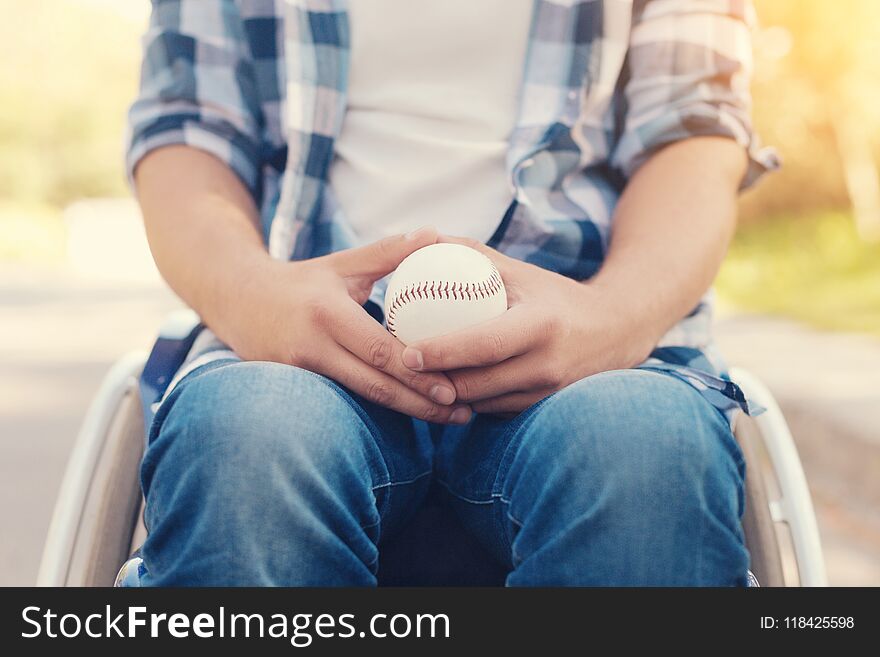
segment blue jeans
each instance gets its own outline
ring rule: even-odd
[[[209,365],[188,375],[162,404],[153,426],[141,473],[149,534],[142,551],[146,572],[144,585],[373,586],[377,584],[505,584],[510,586],[647,585],[697,586],[746,584],[748,561],[741,526],[744,462],[725,417],[687,384],[666,374],[636,369],[603,373],[578,381],[509,420],[479,414],[466,426],[433,426],[366,402],[329,379],[298,368],[273,363],[228,361]]]

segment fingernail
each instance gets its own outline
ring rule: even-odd
[[[422,353],[418,350],[407,346],[402,355],[403,362],[406,367],[413,370],[421,370],[424,366]]]
[[[449,418],[450,423],[457,424],[464,424],[468,422],[471,416],[471,412],[469,408],[465,407],[461,407],[453,411]]]
[[[447,386],[437,384],[432,388],[429,393],[432,400],[440,404],[445,405],[452,404],[455,400],[455,391]]]
[[[415,241],[422,237],[425,232],[433,230],[433,226],[427,225],[411,231],[405,234],[405,239],[409,241]]]

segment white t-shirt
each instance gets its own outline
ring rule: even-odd
[[[329,178],[332,189],[356,234],[366,242],[431,224],[443,232],[485,240],[492,236],[513,196],[505,164],[508,136],[515,124],[519,90],[534,0],[350,0],[351,60],[348,89],[348,105]]]

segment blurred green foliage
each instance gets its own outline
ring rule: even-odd
[[[62,207],[76,198],[125,194],[126,187],[121,165],[126,107],[136,91],[142,22],[99,3],[79,0],[0,0],[0,131],[0,197],[1,201]],[[114,0],[121,3],[136,3],[140,0]]]
[[[861,331],[880,336],[880,243],[871,244],[859,239],[850,217],[844,212],[823,212],[809,215],[792,215],[776,217],[769,221],[741,226],[717,281],[717,288],[722,297],[738,306],[762,312],[793,317],[827,329]]]

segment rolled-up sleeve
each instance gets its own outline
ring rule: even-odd
[[[743,146],[749,155],[749,168],[741,186],[749,186],[765,172],[778,167],[778,158],[773,150],[762,147],[751,123],[751,99],[749,87],[752,68],[751,29],[755,15],[750,0],[644,0],[636,2],[627,63],[622,86],[624,112],[617,142],[612,155],[612,163],[628,177],[653,153],[664,145],[694,136],[719,136],[732,139]]]
[[[127,172],[131,181],[136,167],[143,157],[156,148],[173,144],[184,144],[207,152],[227,164],[257,197],[260,169],[262,118],[254,68],[244,27],[235,0],[153,0],[150,24],[144,39],[144,53],[139,93],[129,112],[126,158]]]

